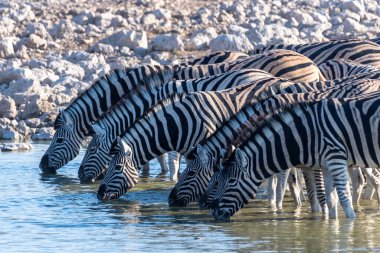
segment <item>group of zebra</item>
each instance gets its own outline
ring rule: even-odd
[[[380,175],[376,168],[380,167],[380,37],[372,40],[342,40],[300,45],[278,45],[266,47],[247,54],[235,52],[217,52],[191,62],[174,65],[147,65],[115,70],[96,81],[92,86],[78,97],[65,109],[60,111],[54,124],[55,132],[52,142],[39,163],[43,173],[53,173],[78,155],[82,141],[87,135],[92,137],[78,172],[81,183],[89,183],[102,178],[97,197],[102,200],[119,198],[137,183],[140,169],[145,169],[150,160],[158,157],[163,170],[167,170],[165,154],[169,154],[168,161],[172,180],[177,181],[179,160],[181,155],[185,156],[187,166],[169,196],[169,206],[184,206],[198,200],[201,207],[208,207],[216,220],[227,221],[235,213],[256,196],[257,189],[265,179],[271,178],[268,191],[274,197],[276,178],[272,175],[278,176],[277,198],[271,200],[272,206],[282,209],[282,199],[287,181],[298,206],[303,195],[300,175],[303,175],[312,211],[320,211],[332,217],[338,217],[337,204],[338,199],[347,217],[354,218],[353,202],[357,203],[367,178],[367,186],[372,185],[380,204]],[[352,175],[350,187],[348,172]]]

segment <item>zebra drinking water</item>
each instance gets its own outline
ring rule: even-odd
[[[162,82],[166,82],[174,78],[182,80],[185,76],[192,75],[193,69],[176,65],[145,65],[140,67],[120,69],[117,69],[97,80],[94,84],[78,97],[65,109],[59,112],[54,123],[54,128],[56,131],[49,147],[46,151],[42,158],[39,166],[42,171],[48,173],[53,173],[57,170],[76,157],[79,152],[80,146],[83,140],[89,133],[89,126],[100,117],[103,113],[107,111],[125,95],[132,91],[141,84],[145,80],[149,79],[150,75],[154,74],[159,76]],[[219,62],[219,60],[226,61],[230,58],[234,60],[242,58],[245,54],[230,52],[215,52],[211,58],[207,57],[196,60],[196,62],[204,62],[208,59],[213,61],[213,63]],[[164,72],[171,75],[163,75]]]
[[[355,165],[363,167],[376,167],[380,166],[379,133],[380,93],[379,91],[358,98],[348,99],[326,99],[314,102],[302,103],[285,108],[268,116],[264,123],[255,126],[253,122],[250,130],[244,133],[245,137],[239,146],[227,159],[219,178],[218,187],[211,205],[213,217],[217,220],[227,220],[254,197],[259,186],[263,180],[278,172],[295,166],[308,168],[323,167],[334,182],[326,181],[326,196],[329,209],[337,210],[329,195],[335,185],[339,199],[347,218],[356,218],[350,199],[347,195],[346,188],[348,181],[347,166]],[[336,217],[338,212],[334,211],[332,217]]]
[[[286,78],[290,80],[300,80],[313,81],[321,75],[319,69],[307,58],[295,52],[284,50],[274,50],[263,54],[250,57],[234,62],[211,65],[205,65],[198,67],[203,69],[197,74],[194,67],[190,68],[194,71],[186,71],[185,67],[182,71],[192,73],[192,77],[196,76],[207,75],[218,73],[222,73],[231,69],[237,69],[226,73],[212,76],[207,78],[191,80],[175,81],[168,83],[162,85],[159,79],[156,85],[148,85],[154,87],[146,88],[145,91],[137,90],[136,95],[128,96],[116,106],[113,107],[111,111],[103,116],[94,127],[93,139],[89,145],[78,174],[82,182],[94,181],[104,170],[111,158],[109,154],[109,148],[118,135],[122,135],[132,123],[152,107],[160,101],[171,94],[175,93],[184,94],[195,91],[201,91],[220,90],[251,82],[255,79],[269,75],[262,72],[254,70],[246,70],[252,68],[259,68],[265,70],[271,71],[271,74]],[[174,172],[170,175],[177,175]]]
[[[172,190],[169,196],[169,205],[186,205],[191,202],[195,201],[205,193],[207,185],[217,167],[218,163],[222,154],[221,150],[231,144],[238,133],[246,126],[248,119],[256,115],[262,115],[273,110],[268,108],[281,108],[282,106],[310,100],[335,97],[346,97],[355,96],[376,91],[380,88],[380,81],[376,81],[367,79],[352,81],[339,84],[323,91],[310,92],[309,87],[305,87],[301,84],[295,84],[277,92],[283,94],[290,93],[286,96],[274,96],[269,98],[261,105],[254,102],[245,106],[242,110],[226,123],[221,128],[191,151],[187,157],[187,167],[179,180]],[[294,90],[303,91],[308,93],[291,94]]]

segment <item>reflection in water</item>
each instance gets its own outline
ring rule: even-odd
[[[345,219],[343,213],[340,220],[328,220],[317,214],[311,212],[306,204],[296,210],[290,196],[284,202],[284,210],[274,211],[269,209],[266,200],[256,200],[236,214],[230,223],[216,223],[207,210],[199,210],[195,203],[185,208],[170,208],[167,204],[167,198],[173,183],[168,181],[168,174],[162,174],[158,164],[153,164],[149,175],[142,175],[137,186],[120,199],[105,202],[97,201],[96,194],[99,184],[80,185],[77,176],[77,169],[81,160],[81,156],[58,171],[57,175],[43,176],[38,168],[39,159],[48,145],[36,145],[32,152],[16,153],[0,153],[2,176],[0,210],[0,252],[48,252],[64,249],[69,252],[113,252],[117,251],[140,252],[171,252],[201,251],[238,252],[268,252],[363,251],[380,251],[380,241],[376,238],[380,227],[380,218],[376,201],[363,201],[358,217],[354,220]]]

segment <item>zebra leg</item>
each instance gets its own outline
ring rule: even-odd
[[[290,170],[288,169],[289,170],[282,171],[279,173],[277,175],[278,180],[276,188],[276,205],[277,209],[283,209],[283,201],[285,193],[287,181],[288,181],[289,173]]]
[[[349,182],[348,178],[347,165],[347,160],[344,156],[339,154],[334,154],[335,158],[331,158],[327,160],[326,167],[331,176],[338,195],[339,201],[345,213],[347,218],[355,218],[356,216],[353,208],[351,195],[348,195],[346,190]]]
[[[363,170],[366,175],[368,180],[372,185],[375,190],[375,192],[377,193],[377,197],[379,208],[380,206],[380,179],[377,170],[373,170],[372,168],[364,168]],[[376,173],[373,173],[374,172]]]
[[[334,186],[332,178],[328,172],[327,170],[322,170],[323,172],[325,187],[326,202],[328,207],[329,213],[329,217],[332,218],[337,218],[338,216],[337,199],[335,196],[334,190]]]
[[[291,194],[296,204],[296,206],[297,208],[301,206],[302,202],[301,199],[301,195],[302,189],[299,188],[299,180],[297,168],[292,168],[289,170],[288,179],[289,180],[287,180]]]
[[[349,169],[349,174],[351,178],[352,189],[353,191],[352,195],[353,203],[359,205],[360,196],[362,191],[363,190],[365,181],[363,176],[361,168],[355,166]]]
[[[326,194],[325,187],[324,176],[323,172],[321,168],[314,168],[313,170],[314,180],[317,198],[322,210],[322,212],[325,216],[329,212],[328,209],[326,198],[327,192]]]
[[[306,200],[306,199],[303,189],[304,186],[303,181],[304,181],[303,179],[302,170],[298,168],[296,168],[297,173],[297,177],[298,181],[297,180],[298,187],[300,191],[300,196],[301,202],[307,201]]]
[[[170,180],[175,182],[178,181],[179,169],[180,162],[181,156],[180,154],[174,151],[170,151],[169,153],[168,151],[168,163],[170,174]]]
[[[161,171],[163,172],[167,172],[168,170],[166,159],[167,155],[165,152],[164,154],[163,154],[160,156],[156,158],[159,163],[161,167]]]
[[[277,183],[277,175],[275,174],[268,178],[267,195],[267,197],[269,202],[270,208],[274,209],[275,211],[276,207],[276,190],[275,190]]]
[[[316,192],[316,186],[314,177],[313,172],[311,169],[302,169],[302,171],[306,187],[307,190],[307,194],[311,208],[311,211],[314,212],[320,212],[322,211],[320,203],[318,201]]]

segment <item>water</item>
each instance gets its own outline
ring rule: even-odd
[[[184,208],[168,208],[167,199],[172,183],[168,181],[168,175],[160,175],[157,163],[152,165],[151,175],[141,178],[138,186],[118,200],[104,203],[96,199],[97,185],[80,185],[76,175],[83,153],[82,149],[80,156],[60,170],[56,176],[44,177],[38,167],[41,156],[48,146],[47,144],[34,144],[34,150],[25,152],[0,152],[1,170],[0,199],[0,252],[119,252],[123,251],[134,252],[214,252],[274,252],[357,251],[380,252],[380,241],[376,232],[380,230],[380,219],[376,201],[363,201],[356,220],[347,220],[341,212],[339,220],[324,220],[317,214],[311,213],[305,203],[300,211],[295,210],[290,199],[286,199],[283,212],[275,212],[267,208],[267,201],[256,200],[233,217],[231,223],[216,223],[207,211],[198,209],[196,205]]]

